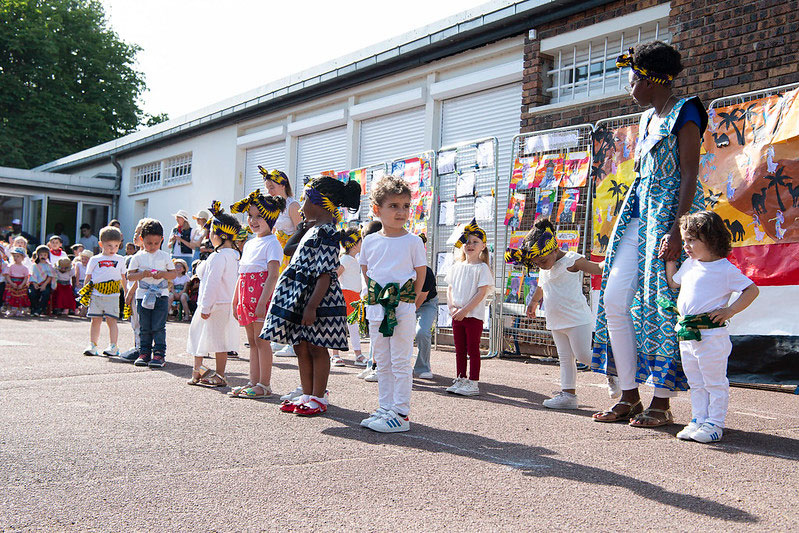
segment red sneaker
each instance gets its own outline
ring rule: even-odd
[[[299,407],[299,404],[295,403],[294,400],[284,400],[279,407],[280,411],[287,413],[295,413],[296,408]]]
[[[327,410],[327,405],[312,399],[307,402],[299,405],[295,408],[294,413],[299,416],[313,416],[325,413]]]

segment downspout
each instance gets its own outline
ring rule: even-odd
[[[110,158],[111,162],[116,169],[116,173],[110,219],[118,219],[119,203],[119,198],[121,194],[122,168],[115,155],[111,155]]]

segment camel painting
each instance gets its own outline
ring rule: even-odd
[[[730,232],[732,236],[732,242],[744,241],[745,236],[745,231],[743,226],[740,221],[736,220],[731,223],[729,219],[724,219],[724,222]]]

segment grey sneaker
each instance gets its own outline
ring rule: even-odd
[[[548,408],[555,409],[577,409],[578,405],[577,398],[575,394],[565,392],[561,392],[551,398],[543,401],[542,405]]]
[[[427,379],[425,380],[433,379],[433,377],[434,377],[432,372],[424,372],[420,373],[416,376],[420,379]]]
[[[456,392],[461,386],[463,382],[466,378],[461,378],[459,377],[454,380],[452,385],[446,389],[446,392],[451,393],[456,393]]]
[[[363,427],[368,427],[370,423],[380,418],[383,414],[387,412],[386,410],[381,407],[377,407],[379,408],[369,416],[361,421],[360,424]]]
[[[480,394],[478,383],[477,381],[470,380],[465,378],[462,382],[460,387],[454,391],[454,393],[463,396],[474,396]]]

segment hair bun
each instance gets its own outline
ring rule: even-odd
[[[360,207],[361,187],[360,183],[354,180],[350,180],[345,185],[343,197],[343,206],[355,210]]]

